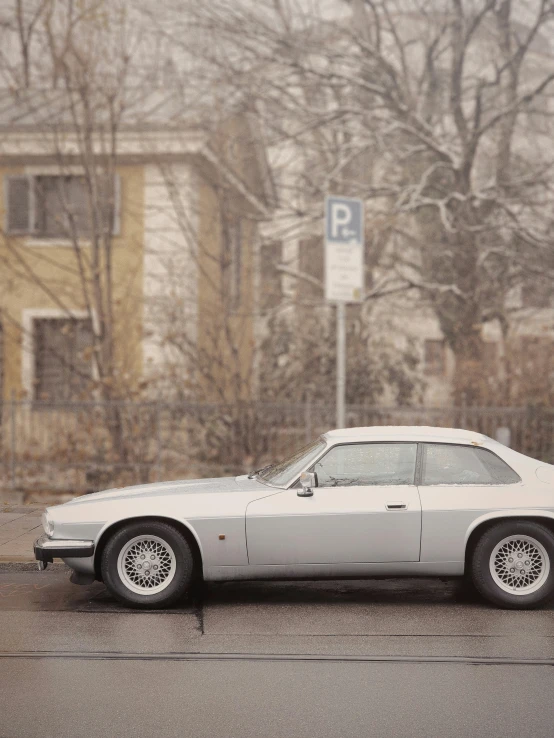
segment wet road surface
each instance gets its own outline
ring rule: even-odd
[[[208,586],[179,607],[163,612],[130,611],[115,602],[99,582],[83,588],[71,584],[61,567],[44,572],[0,570],[0,737],[149,736],[309,736],[533,736],[554,737],[554,605],[534,612],[504,611],[487,606],[455,580],[411,579],[339,582],[229,583]]]

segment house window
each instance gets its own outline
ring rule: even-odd
[[[282,279],[281,274],[278,270],[278,266],[282,261],[282,241],[264,242],[261,247],[261,256],[260,273],[261,277],[260,294],[260,300],[262,309],[270,309],[279,305],[282,298]]]
[[[7,207],[6,212],[6,232],[10,234],[26,234],[45,239],[59,238],[68,239],[89,237],[100,229],[93,227],[92,211],[98,211],[99,222],[107,224],[112,221],[112,233],[118,232],[119,206],[119,177],[115,179],[112,187],[98,183],[100,195],[92,200],[89,194],[86,177],[71,175],[41,175],[39,176],[10,176],[6,178]]]
[[[446,349],[444,340],[427,339],[424,343],[424,363],[425,373],[430,376],[444,376],[446,371]]]
[[[240,218],[225,219],[223,220],[222,257],[222,265],[223,289],[225,302],[229,305],[232,310],[237,309],[240,303],[241,295],[242,261],[242,226]]]
[[[92,374],[92,359],[93,333],[91,321],[87,319],[57,318],[42,318],[33,320],[34,368],[34,400],[55,402],[80,400],[90,389]]]
[[[73,236],[84,237],[90,234],[90,225],[91,221],[85,179],[81,177],[40,176],[35,178],[35,234],[39,237],[49,238],[56,237],[69,237]]]

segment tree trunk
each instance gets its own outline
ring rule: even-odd
[[[483,341],[479,329],[473,329],[468,335],[458,335],[451,345],[455,358],[455,366],[453,382],[453,400],[456,407],[463,404],[474,405],[482,405],[487,393],[487,379],[483,359]]]

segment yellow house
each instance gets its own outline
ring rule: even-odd
[[[248,395],[254,343],[255,261],[259,222],[269,217],[274,195],[265,156],[252,120],[246,112],[228,116],[223,125],[211,126],[207,120],[181,115],[176,103],[159,92],[145,96],[138,113],[121,115],[115,135],[101,122],[90,130],[51,101],[51,93],[15,100],[11,92],[0,93],[0,227],[0,388],[4,400],[14,395],[36,401],[70,402],[86,398],[99,379],[94,353],[99,333],[113,331],[113,380],[132,396],[151,378],[177,380],[208,398],[233,400]],[[110,277],[99,288],[92,275],[101,273]]]

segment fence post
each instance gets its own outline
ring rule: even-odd
[[[16,488],[16,407],[15,392],[12,388],[11,394],[10,413],[10,478],[12,490]]]
[[[311,398],[311,394],[309,391],[306,395],[305,410],[305,439],[307,444],[311,441],[312,437],[312,415]]]
[[[495,431],[495,439],[500,443],[510,448],[511,442],[511,429],[507,426],[498,426]]]

